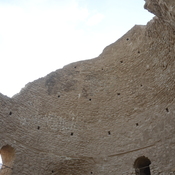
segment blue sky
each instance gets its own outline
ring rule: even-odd
[[[114,42],[136,24],[141,24],[145,25],[154,16],[143,8],[144,4],[144,0],[95,0],[28,0],[0,0],[0,58],[1,62],[0,77],[1,82],[0,87],[0,92],[10,97],[19,92],[27,83],[44,76],[52,71],[61,68],[65,65],[76,61],[93,58],[98,56],[106,46]]]

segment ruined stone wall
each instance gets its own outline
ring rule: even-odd
[[[6,168],[0,171],[0,175],[86,175],[90,174],[99,175],[108,175],[137,174],[137,170],[141,171],[145,165],[144,159],[149,163],[151,174],[171,174],[175,169],[175,103],[174,99],[175,95],[175,23],[175,5],[174,0],[147,0],[145,6],[148,10],[157,16],[145,26],[135,26],[127,33],[117,41],[104,49],[103,53],[95,59],[73,63],[64,67],[64,68],[51,73],[45,77],[28,84],[20,93],[11,98],[0,95],[0,153],[2,156],[4,164],[14,169]],[[141,162],[137,163],[139,157],[143,158]]]

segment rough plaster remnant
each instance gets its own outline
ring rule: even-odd
[[[88,174],[105,175],[138,174],[168,174],[172,173],[175,169],[175,97],[175,0],[146,0],[145,8],[156,15],[146,26],[135,26],[116,42],[106,47],[103,52],[97,58],[86,61],[82,61],[65,66],[64,68],[51,73],[45,77],[28,84],[20,93],[11,98],[5,96],[0,93],[0,152],[4,164],[14,169],[5,169],[1,170],[0,175],[47,175],[51,174],[56,175],[90,175]],[[149,166],[149,169],[140,170],[145,166]]]

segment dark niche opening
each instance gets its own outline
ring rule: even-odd
[[[166,110],[167,114],[169,111],[169,109],[167,107]]]
[[[137,158],[134,163],[135,173],[137,175],[151,175],[149,164],[150,166],[151,162],[147,157],[143,156],[142,156],[138,158]]]
[[[14,148],[13,148],[9,145],[5,145],[7,146],[3,146],[0,150],[0,155],[2,162],[0,162],[0,175],[1,173],[4,174],[11,174],[13,168],[12,168],[15,156],[15,152]]]

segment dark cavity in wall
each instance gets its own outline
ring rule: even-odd
[[[14,148],[9,145],[7,145],[3,146],[0,150],[0,152],[2,160],[3,167],[2,168],[0,171],[0,175],[1,173],[5,175],[6,173],[7,175],[7,170],[8,170],[12,171],[13,169],[13,164],[15,157],[15,152]]]
[[[152,163],[151,162],[147,157],[143,156],[142,156],[138,158],[137,158],[134,163],[135,173],[137,175],[151,175],[150,167],[148,166]]]
[[[169,111],[169,109],[167,107],[166,110],[167,114]]]

